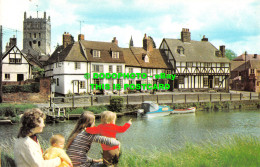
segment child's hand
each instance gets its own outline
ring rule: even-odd
[[[131,118],[128,122],[131,126],[132,123],[132,120]]]

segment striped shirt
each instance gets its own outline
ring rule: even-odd
[[[91,146],[92,142],[96,142],[102,144],[110,145],[111,146],[115,146],[120,144],[120,142],[115,139],[109,138],[102,136],[97,135],[89,134],[84,130],[82,132],[78,134],[67,150],[67,153],[71,160],[74,167],[88,167],[91,165],[92,161],[92,159],[88,157],[87,157],[86,153],[87,154]]]

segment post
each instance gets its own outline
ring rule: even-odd
[[[220,95],[220,102],[222,98],[221,92]]]
[[[3,37],[2,30],[2,24],[0,27],[0,103],[2,103],[2,41]]]
[[[240,100],[242,100],[242,93],[240,93]]]
[[[172,103],[174,103],[174,99],[172,94]]]
[[[199,93],[198,96],[198,103],[200,99],[199,98]]]
[[[129,103],[128,94],[127,97],[127,106]]]
[[[159,98],[157,94],[157,104],[159,104]]]
[[[230,101],[232,101],[232,94],[230,92]]]
[[[212,94],[210,94],[210,103],[212,100]]]
[[[91,106],[93,106],[93,95],[91,95]],[[111,97],[111,96],[110,95],[110,97]]]
[[[250,101],[252,98],[252,92],[250,92]]]
[[[184,101],[186,105],[187,98],[185,93],[184,100]]]
[[[144,102],[144,96],[142,94],[141,98],[142,96],[142,102]]]

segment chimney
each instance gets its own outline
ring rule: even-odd
[[[24,12],[24,19],[26,19],[26,12]]]
[[[143,49],[149,52],[151,52],[152,51],[154,46],[153,45],[153,39],[152,41],[151,37],[147,37],[147,36],[145,33],[143,40]]]
[[[74,39],[72,35],[67,32],[64,32],[63,37],[63,47],[65,48],[69,45],[73,43],[74,43]]]
[[[78,37],[78,41],[84,40],[84,35],[83,34],[79,34]]]
[[[17,40],[15,36],[12,36],[14,37],[9,39],[9,43],[7,43],[6,47],[6,51],[7,51],[12,47],[15,45],[17,45]]]
[[[255,53],[253,57],[256,59],[257,57],[257,53],[256,55]]]
[[[191,32],[190,34],[189,29],[185,28],[182,28],[181,37],[182,42],[190,42],[191,40]]]
[[[221,45],[220,48],[221,56],[224,57],[225,57],[225,45]]]
[[[118,41],[115,36],[112,41],[112,43],[116,44],[117,45],[118,45]]]
[[[203,39],[202,37],[201,41],[206,41],[207,43],[208,39],[209,38],[205,38],[205,35],[203,35]]]
[[[46,12],[44,12],[44,19],[46,19]]]

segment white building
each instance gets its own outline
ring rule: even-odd
[[[31,66],[26,58],[26,57],[19,49],[16,45],[16,38],[11,38],[10,41],[9,47],[6,47],[7,49],[3,56],[2,61],[2,81],[5,82],[11,82],[24,81],[28,79],[31,79],[32,73]]]
[[[208,43],[208,38],[203,37],[202,41],[193,41],[190,34],[189,29],[182,29],[181,35],[181,39],[174,39],[164,38],[160,46],[160,50],[165,53],[165,58],[172,64],[176,77],[174,81],[174,88],[183,89],[218,89],[223,89],[228,90],[228,83],[230,72],[230,61],[226,58],[225,53],[225,46],[220,46],[220,49],[218,49],[209,42]]]

